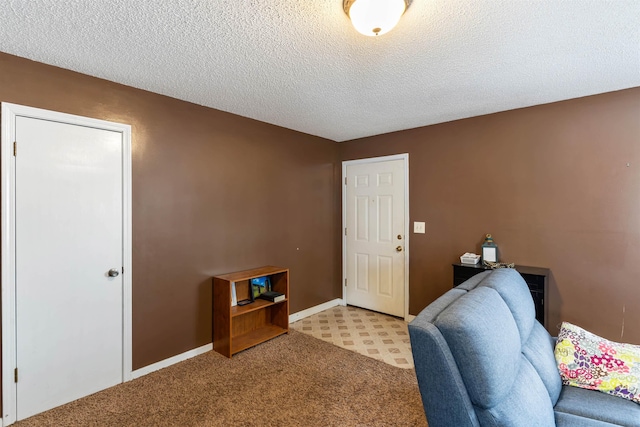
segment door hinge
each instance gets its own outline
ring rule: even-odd
[[[124,274],[125,270],[123,265],[122,268],[122,274]]]
[[[344,180],[344,185],[347,185],[347,177],[345,177]]]
[[[14,370],[14,382],[17,383],[18,381],[18,370],[16,367]]]
[[[345,237],[347,234],[347,229],[345,226],[344,233]]]
[[[17,154],[17,142],[14,141],[13,146],[13,152],[14,158]]]
[[[344,282],[344,286],[347,287],[347,280],[345,277]]]

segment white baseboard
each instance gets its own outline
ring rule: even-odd
[[[212,350],[214,344],[210,343],[188,351],[144,367],[136,370],[132,372],[132,379],[141,377],[150,373],[183,361]]]
[[[163,360],[136,370],[131,373],[131,378],[134,379],[141,377],[150,373],[172,365],[207,352],[213,350],[213,344],[209,343],[200,347]],[[301,311],[290,315],[289,318],[289,324],[312,315],[339,305],[344,305],[344,301],[341,299],[335,299],[324,303]]]
[[[324,303],[301,311],[290,315],[289,318],[289,324],[294,322],[318,313],[331,308],[341,305],[345,305],[343,299],[335,299]]]
[[[416,316],[408,314],[405,318],[405,322],[409,323],[410,322],[414,319],[415,319]]]

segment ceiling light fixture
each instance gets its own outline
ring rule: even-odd
[[[355,29],[362,34],[369,36],[375,36],[385,34],[396,26],[403,14],[410,4],[410,0],[343,0],[343,7],[345,12],[350,18]]]

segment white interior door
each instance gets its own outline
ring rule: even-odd
[[[15,126],[16,153],[15,162],[15,355],[18,378],[16,385],[16,416],[19,420],[117,384],[123,381],[123,217],[123,136],[120,132],[27,117],[16,117]]]
[[[353,305],[401,317],[405,317],[405,286],[406,246],[405,189],[405,159],[378,161],[374,159],[369,162],[346,162],[345,205],[345,273],[346,277],[345,292],[347,304]]]

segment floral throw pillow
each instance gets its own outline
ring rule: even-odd
[[[588,389],[596,390],[630,400],[640,404],[640,346],[613,342],[600,337],[568,322],[563,322],[560,331],[555,348],[555,356],[561,376],[563,384]]]

